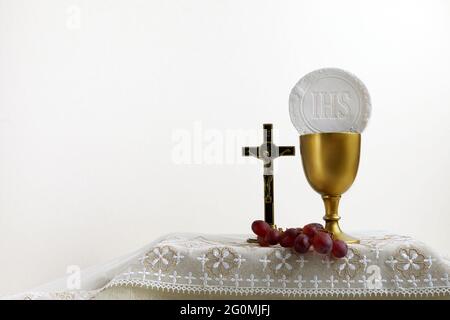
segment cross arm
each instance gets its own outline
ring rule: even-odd
[[[295,156],[295,147],[293,146],[280,146],[279,149],[279,156]]]
[[[243,146],[242,151],[243,156],[253,156],[258,158],[258,147],[244,147]]]

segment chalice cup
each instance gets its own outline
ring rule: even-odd
[[[358,170],[360,155],[361,136],[359,133],[347,132],[333,132],[329,133],[317,133],[300,135],[300,148],[303,167],[307,180],[313,189],[321,195],[325,206],[325,229],[333,233],[334,239],[344,240],[347,243],[359,243],[358,239],[344,233],[339,226],[340,217],[338,213],[339,202],[342,194],[349,189],[354,181]]]

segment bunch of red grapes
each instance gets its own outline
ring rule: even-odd
[[[333,235],[328,231],[319,223],[311,223],[306,225],[302,228],[287,228],[284,232],[273,228],[267,223],[261,220],[257,220],[252,223],[252,230],[258,237],[258,242],[260,246],[265,247],[279,244],[283,247],[292,248],[297,252],[302,254],[308,252],[312,246],[316,252],[323,254],[331,254],[336,258],[341,258],[345,257],[348,251],[347,245],[344,241],[338,240],[333,240]]]

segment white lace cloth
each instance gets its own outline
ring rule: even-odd
[[[362,236],[360,244],[350,245],[348,255],[342,259],[335,259],[312,252],[302,255],[278,246],[264,248],[246,242],[247,235],[220,236],[185,234],[167,235],[135,253],[100,268],[89,270],[83,274],[83,283],[82,290],[64,290],[64,281],[8,298],[25,299],[91,299],[105,296],[105,292],[113,288],[144,289],[157,295],[163,291],[169,292],[174,298],[181,296],[187,298],[191,295],[199,297],[230,295],[262,296],[284,298],[353,296],[364,297],[382,296],[401,297],[450,297],[450,263],[433,251],[423,243],[406,236],[387,234]]]

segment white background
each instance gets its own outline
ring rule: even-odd
[[[238,160],[242,143],[231,143],[232,151],[215,142],[229,130],[261,133],[262,123],[271,121],[277,130],[276,142],[280,145],[298,145],[298,137],[288,115],[288,97],[291,87],[306,73],[321,67],[339,67],[353,72],[367,85],[372,98],[373,114],[364,134],[359,174],[352,188],[343,197],[341,205],[342,225],[345,230],[385,229],[418,237],[443,254],[449,253],[450,191],[449,151],[450,83],[450,1],[244,1],[204,0],[200,1],[0,0],[0,294],[17,292],[64,275],[68,265],[88,266],[103,262],[134,250],[165,233],[180,231],[212,233],[248,233],[251,220],[262,217],[262,189],[261,162],[217,161],[223,151]],[[294,226],[320,220],[323,214],[322,201],[306,182],[298,156],[276,160],[276,216],[279,226]],[[173,152],[181,143],[175,139],[180,132],[190,135],[197,163],[180,162]],[[244,142],[255,146],[261,142],[258,136]],[[206,153],[212,150],[219,154],[212,162]]]

